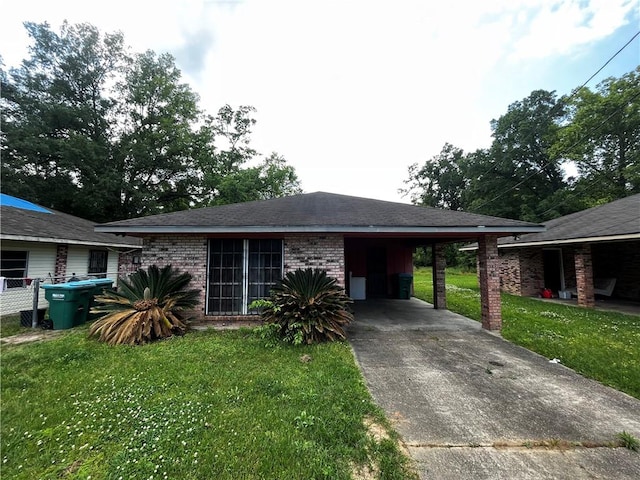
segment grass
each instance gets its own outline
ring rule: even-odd
[[[582,374],[640,399],[640,316],[629,315],[544,302],[531,298],[515,296],[502,293],[502,317],[503,321],[502,336],[506,339],[550,358],[558,358],[565,365]],[[480,321],[480,293],[475,273],[464,273],[448,269],[446,276],[448,309],[476,320]],[[433,302],[431,270],[419,268],[414,275],[415,297]]]
[[[355,470],[379,472],[380,478],[397,479],[413,477],[406,457],[398,450],[397,436],[390,428],[380,409],[373,403],[346,342],[303,347],[283,346],[268,349],[257,335],[247,330],[192,332],[184,336],[139,347],[110,347],[87,337],[87,327],[79,327],[49,341],[1,348],[2,406],[2,478],[25,479],[39,478],[98,479],[193,479],[282,478],[293,479],[350,479]],[[388,429],[390,437],[380,440],[369,434],[368,421]]]
[[[1,338],[29,331],[32,328],[22,327],[20,321],[20,314],[12,314],[0,317],[0,338]]]

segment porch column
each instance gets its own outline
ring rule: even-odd
[[[482,327],[489,330],[501,330],[501,308],[500,285],[499,264],[497,242],[497,237],[490,235],[479,237],[478,261],[479,259],[479,276],[481,299],[481,309]]]
[[[433,288],[433,304],[435,309],[447,309],[446,298],[446,290],[445,275],[446,261],[444,253],[444,245],[437,243],[432,245],[432,266]]]
[[[594,287],[591,248],[589,244],[577,246],[574,252],[574,257],[576,277],[578,304],[580,306],[591,308],[595,307]]]

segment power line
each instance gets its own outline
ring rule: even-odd
[[[640,35],[640,31],[638,31],[615,53],[592,75],[579,87],[573,90],[573,92],[565,99],[562,101],[566,102],[572,98],[594,78],[599,73],[619,54],[636,38]],[[549,166],[551,162],[550,160],[515,185],[506,190],[500,194],[476,207],[477,211],[478,210],[500,198],[509,192],[517,188],[533,176],[542,172],[545,167]],[[579,141],[567,148],[570,149],[578,145],[586,136],[585,134]],[[495,164],[485,172],[485,175],[495,168]],[[607,118],[603,124],[617,112],[617,109]],[[631,101],[635,99],[639,94],[635,94],[630,100]]]
[[[475,208],[478,210],[503,196],[507,193],[519,187],[535,175],[541,173],[543,169],[551,164],[551,160],[549,160],[538,169],[533,171],[522,180],[516,184],[490,200],[481,204],[481,205]],[[598,128],[606,124],[613,116],[622,111],[622,109],[627,105],[622,105],[611,113],[608,117],[595,127]],[[592,129],[564,150],[569,151],[578,145],[589,136],[589,134],[595,129]],[[640,92],[638,92],[627,101],[630,103],[640,96]],[[548,212],[550,210],[546,210],[543,214]]]

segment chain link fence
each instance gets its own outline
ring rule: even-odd
[[[20,315],[21,323],[22,326],[32,326],[33,312],[37,310],[37,315],[40,322],[44,319],[45,312],[48,307],[48,303],[45,297],[45,290],[40,287],[44,284],[54,284],[93,278],[108,278],[114,280],[114,285],[117,283],[118,273],[111,273],[107,272],[106,274],[99,274],[88,276],[82,276],[50,277],[36,279],[28,278],[8,278],[0,277],[0,318],[7,316]]]

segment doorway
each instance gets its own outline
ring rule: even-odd
[[[367,274],[366,288],[367,292],[367,298],[377,298],[386,297],[388,293],[387,284],[387,251],[386,247],[375,246],[377,247],[369,247],[366,254]]]
[[[561,290],[565,290],[564,271],[563,267],[562,250],[558,248],[553,249],[543,249],[544,286],[544,287],[549,289],[556,293]]]

